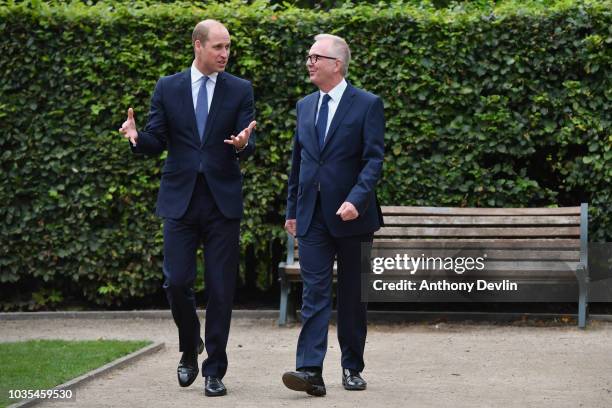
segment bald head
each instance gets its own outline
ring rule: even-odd
[[[201,44],[205,44],[208,39],[211,29],[219,29],[227,31],[226,27],[220,22],[216,20],[211,19],[207,19],[198,23],[195,27],[192,34],[192,44],[195,45],[195,41],[199,40]]]
[[[209,75],[215,72],[220,72],[224,71],[229,58],[231,41],[230,35],[226,27],[216,20],[207,19],[198,23],[194,29],[192,36],[196,68],[204,75]]]

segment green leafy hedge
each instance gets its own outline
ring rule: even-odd
[[[243,270],[261,289],[275,284],[275,266],[282,255],[282,228],[288,166],[297,100],[315,89],[307,80],[304,58],[315,34],[329,31],[346,37],[354,53],[348,80],[383,97],[387,116],[386,159],[379,194],[383,204],[447,206],[562,206],[590,202],[591,241],[612,239],[611,187],[612,2],[608,1],[512,2],[439,10],[408,5],[348,6],[327,13],[293,8],[276,9],[261,1],[250,5],[234,2],[202,7],[182,3],[152,5],[99,3],[90,7],[80,3],[48,5],[40,2],[4,3],[0,5],[0,197],[1,205],[0,288],[4,308],[50,307],[74,296],[99,305],[116,306],[160,291],[162,249],[161,221],[152,214],[163,160],[134,157],[117,131],[129,106],[135,107],[137,124],[144,126],[150,96],[157,78],[189,67],[192,59],[190,36],[194,23],[209,16],[225,22],[233,35],[232,60],[227,70],[254,82],[259,127],[257,154],[244,164],[246,213],[243,225]]]

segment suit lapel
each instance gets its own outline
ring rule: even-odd
[[[191,128],[194,141],[199,145],[200,141],[199,136],[197,130],[197,125],[193,103],[192,89],[191,82],[191,69],[189,68],[183,71],[181,82],[181,98],[182,102],[183,112],[187,112],[188,122]]]
[[[217,114],[220,109],[220,106],[225,98],[226,88],[225,78],[222,71],[217,76],[217,80],[215,86],[213,97],[204,133],[204,144],[208,143],[210,134],[214,124]]]
[[[323,147],[321,150],[322,152],[329,143],[343,119],[347,112],[349,111],[354,99],[355,93],[354,89],[351,85],[347,83],[347,86],[342,96],[333,118],[326,136]]]

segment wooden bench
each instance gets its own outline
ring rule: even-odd
[[[586,327],[589,276],[587,264],[588,205],[582,203],[580,207],[548,208],[458,208],[391,206],[382,207],[385,224],[374,236],[373,251],[384,251],[385,247],[403,248],[403,253],[417,257],[434,253],[443,254],[459,250],[487,252],[487,260],[484,272],[492,279],[512,279],[516,281],[548,285],[555,284],[577,284],[578,300],[578,327]],[[288,234],[286,261],[279,264],[279,277],[281,289],[279,325],[286,325],[288,312],[295,318],[294,286],[301,281],[297,241]]]

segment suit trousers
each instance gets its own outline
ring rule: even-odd
[[[361,301],[361,273],[363,262],[367,262],[368,268],[373,235],[372,233],[347,237],[335,237],[331,235],[325,223],[319,198],[318,198],[312,221],[306,234],[298,239],[301,273],[303,281],[302,310],[301,309],[302,326],[297,345],[296,368],[316,367],[322,369],[327,347],[328,326],[332,308],[332,278],[334,261],[337,257],[337,334],[342,356],[341,367],[362,371],[364,367],[363,357],[367,330],[367,303]]]
[[[208,357],[202,364],[202,374],[223,377],[226,373],[228,362],[226,349],[229,333],[236,278],[238,270],[240,220],[225,218],[219,210],[203,175],[199,173],[190,202],[185,214],[179,219],[164,218],[164,254],[163,271],[165,279],[164,287],[179,334],[179,348],[182,352],[195,350],[200,339],[200,324],[196,311],[196,301],[193,287],[197,272],[196,257],[198,247],[203,243],[204,252],[205,286],[208,297],[205,322],[205,345]]]

